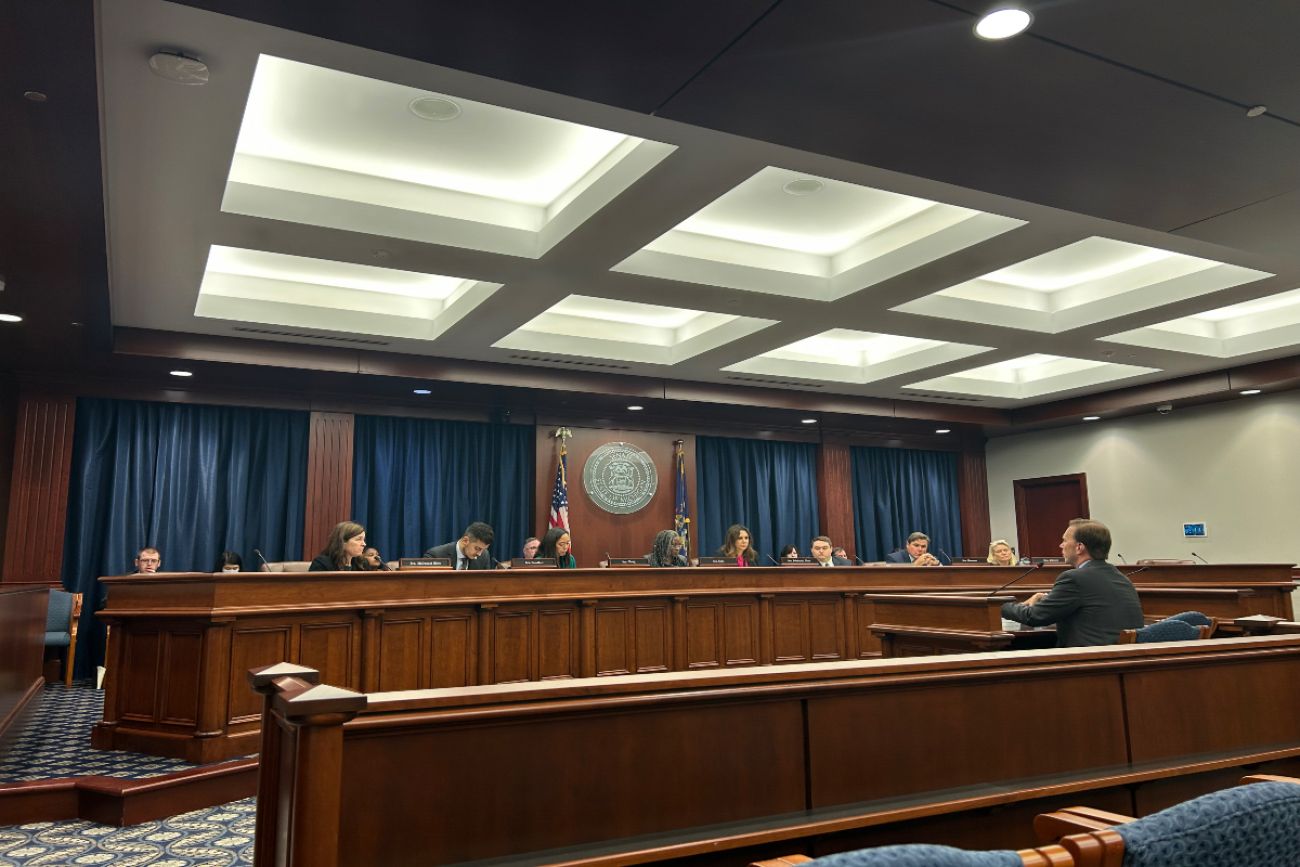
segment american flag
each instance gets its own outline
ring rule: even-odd
[[[687,501],[687,484],[685,472],[684,447],[682,442],[678,441],[675,445],[676,480],[674,516],[674,530],[684,540],[683,555],[690,557],[690,516],[689,505]]]
[[[549,527],[569,530],[569,503],[567,493],[567,453],[563,437],[560,437],[560,446],[549,518]]]

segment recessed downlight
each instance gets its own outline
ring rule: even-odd
[[[152,55],[148,62],[150,68],[156,75],[177,84],[189,86],[203,86],[209,82],[209,67],[202,61],[179,53],[162,51]]]
[[[28,100],[33,102],[42,103],[46,102],[48,98],[47,94],[41,91],[31,90],[23,92],[23,97]]]
[[[1246,111],[1246,116],[1249,118],[1255,118],[1264,115],[1268,110],[1266,105],[1254,105]]]
[[[1082,420],[1088,422],[1100,420],[1100,416],[1093,415],[1089,416],[1084,416]]]
[[[937,434],[947,434],[951,433],[951,429],[936,429],[935,432]]]
[[[976,25],[975,30],[976,35],[982,38],[990,40],[997,40],[1009,38],[1022,32],[1029,27],[1032,22],[1032,16],[1025,10],[1013,7],[1004,7],[992,11],[983,16]]]
[[[187,378],[193,376],[193,371],[183,370],[178,369],[176,370],[171,370],[170,375],[177,377]]]
[[[801,423],[806,424],[816,424],[818,420],[814,418],[806,418],[801,420]]]
[[[425,120],[446,122],[456,119],[462,112],[461,107],[455,102],[444,97],[428,96],[423,96],[414,98],[407,106],[413,115]]]
[[[417,395],[431,395],[431,389],[417,388],[413,389],[413,393]]]
[[[643,411],[644,407],[640,405],[630,405],[626,407],[628,411]]]
[[[1240,395],[1245,396],[1250,396],[1260,394],[1262,390],[1260,389],[1247,389],[1239,392]]]
[[[815,194],[824,188],[824,183],[820,180],[812,178],[802,178],[800,179],[792,180],[783,185],[782,190],[789,195],[802,197]]]
[[[19,323],[23,321],[23,317],[15,314],[2,313],[4,314],[0,314],[0,322],[11,323]]]

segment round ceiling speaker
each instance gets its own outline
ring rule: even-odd
[[[809,178],[804,178],[790,181],[783,186],[783,191],[788,194],[794,196],[806,196],[814,194],[820,191],[824,187],[824,183],[820,180]]]
[[[202,86],[209,82],[209,67],[200,60],[175,53],[159,52],[152,55],[149,60],[149,66],[156,75],[175,83],[191,86]]]
[[[422,96],[414,99],[409,103],[409,110],[416,116],[426,120],[437,121],[450,121],[460,116],[461,112],[460,106],[451,100],[443,97],[427,96]]]

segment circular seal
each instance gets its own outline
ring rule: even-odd
[[[652,459],[645,451],[632,444],[624,442],[612,442],[599,446],[586,461],[582,475],[584,488],[591,500],[602,509],[613,514],[629,514],[637,512],[649,503],[657,491],[657,472]]]

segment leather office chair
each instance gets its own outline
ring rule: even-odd
[[[798,855],[756,862],[750,867],[782,867],[788,865],[807,863],[829,867],[1064,867],[1071,863],[1063,847],[1050,845],[1035,849],[1019,850],[970,851],[932,844],[909,844],[884,846],[830,855],[814,860]]]
[[[1059,844],[1069,852],[1076,867],[1272,867],[1300,863],[1300,786],[1293,782],[1261,781],[1204,795],[1137,820],[1085,810],[1081,826],[1096,828],[1093,815],[1113,820],[1115,825],[1062,836]],[[1041,832],[1043,827],[1057,828],[1075,818],[1073,809],[1040,816],[1034,827]]]
[[[1203,637],[1201,628],[1180,620],[1165,619],[1136,630],[1122,630],[1118,643],[1123,644],[1197,640]]]
[[[278,572],[305,572],[309,571],[310,561],[281,561],[265,563],[261,568],[261,571]]]
[[[71,686],[74,667],[79,620],[81,614],[83,594],[51,589],[48,604],[44,644],[45,648],[56,647],[66,648],[64,681],[66,686]]]

